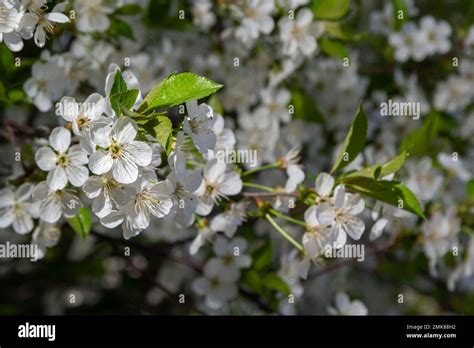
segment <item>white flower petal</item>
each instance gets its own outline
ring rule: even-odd
[[[123,150],[130,155],[130,159],[138,165],[143,167],[149,165],[151,161],[152,157],[152,149],[145,142],[137,141],[133,141],[123,146]]]
[[[83,185],[87,179],[89,175],[89,170],[84,166],[80,165],[80,166],[71,165],[66,167],[66,173],[70,183],[74,186],[79,187]]]
[[[316,180],[315,185],[316,191],[319,196],[327,197],[330,196],[332,189],[334,185],[334,178],[329,174],[324,172],[319,174]]]
[[[70,145],[71,139],[71,135],[69,131],[65,128],[63,127],[55,127],[57,128],[53,129],[49,137],[49,142],[53,149],[59,152],[60,153],[65,153],[69,147]]]
[[[120,183],[128,184],[132,183],[136,181],[138,176],[138,169],[137,165],[125,156],[121,156],[116,159],[113,164],[112,171],[114,179]]]
[[[50,148],[45,146],[41,148],[36,152],[35,156],[35,160],[39,168],[44,171],[49,171],[56,167],[56,157],[57,157],[53,150]]]
[[[52,170],[48,173],[46,181],[50,189],[54,191],[63,189],[67,184],[68,180],[67,176],[66,171],[63,167],[57,166]]]
[[[108,172],[112,167],[114,163],[114,161],[109,153],[105,151],[100,150],[95,152],[90,156],[89,161],[89,167],[92,172],[99,175]]]

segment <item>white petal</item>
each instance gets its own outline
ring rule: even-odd
[[[83,165],[88,163],[87,153],[82,149],[81,145],[77,144],[70,147],[68,154],[69,156],[70,163],[74,165]]]
[[[49,223],[53,223],[59,220],[61,216],[62,210],[61,205],[59,201],[53,197],[48,197],[47,199],[43,201],[40,207],[40,211],[39,218],[44,221]]]
[[[131,155],[130,159],[138,165],[141,166],[147,166],[150,164],[152,157],[152,149],[145,142],[137,141],[133,141],[123,146],[123,150]]]
[[[49,142],[54,150],[55,150],[61,153],[65,153],[69,147],[70,145],[71,139],[71,135],[69,131],[65,128],[63,127],[56,127],[51,133],[49,137]]]
[[[220,185],[219,190],[222,193],[227,196],[230,195],[235,195],[241,192],[242,188],[242,181],[240,177],[237,173],[233,172],[225,174],[223,183]]]
[[[17,188],[15,192],[15,199],[20,202],[23,202],[27,200],[31,197],[34,187],[34,185],[30,183],[24,183]]]
[[[33,221],[30,215],[24,212],[18,214],[13,222],[13,230],[19,234],[24,234],[28,233],[32,231],[34,226]]]
[[[119,211],[115,211],[106,216],[101,218],[100,221],[102,225],[108,228],[114,228],[121,224],[124,220],[124,215],[123,213]]]
[[[359,240],[363,233],[365,229],[365,225],[363,221],[359,218],[357,217],[353,217],[347,221],[344,225],[345,232],[353,239],[355,240]]]
[[[47,19],[53,22],[61,23],[65,23],[70,22],[69,18],[65,15],[61,13],[55,12],[50,12],[52,13],[48,13],[46,16]]]
[[[102,191],[103,187],[103,185],[101,177],[97,176],[92,176],[87,179],[82,188],[88,198],[94,198],[98,196]]]
[[[113,164],[112,170],[114,179],[121,183],[127,184],[135,182],[138,176],[138,169],[137,165],[126,157],[122,156],[116,159]]]
[[[54,191],[63,189],[67,184],[68,180],[66,172],[64,168],[63,167],[57,166],[57,167],[50,171],[47,176],[47,183],[50,189]]]
[[[319,196],[324,196],[326,197],[330,195],[333,187],[334,185],[334,178],[329,174],[324,172],[319,174],[316,180],[315,187],[316,185],[316,191]]]
[[[35,32],[34,37],[35,44],[39,47],[43,47],[45,45],[46,37],[46,33],[44,28],[42,27],[44,26],[38,26]]]
[[[14,192],[10,189],[9,188],[5,188],[1,190],[0,191],[0,208],[3,208],[12,206],[15,202],[15,196]]]
[[[114,162],[111,156],[108,152],[100,150],[98,150],[91,155],[89,159],[89,167],[92,172],[99,175],[108,172],[112,167],[114,163]]]
[[[53,150],[50,148],[45,146],[41,148],[36,152],[35,156],[35,160],[37,164],[40,169],[45,171],[49,171],[56,167],[56,157],[57,157]]]
[[[137,127],[135,123],[131,119],[127,117],[120,117],[114,124],[111,134],[120,144],[126,144],[134,140],[136,136],[137,132]]]
[[[345,191],[345,187],[343,184],[339,184],[334,190],[334,207],[338,209],[343,207],[345,202],[346,196]]]
[[[69,218],[70,217],[76,216],[78,214],[78,210],[82,207],[82,203],[77,196],[74,195],[68,192],[63,192],[62,195],[61,200],[61,204],[64,215],[65,216]]]
[[[74,186],[79,187],[83,185],[87,179],[89,175],[89,170],[84,166],[77,166],[71,165],[66,167],[66,173],[70,183]]]
[[[10,208],[6,208],[4,209],[0,209],[0,228],[5,228],[11,225],[13,222],[15,218],[14,210]]]
[[[224,175],[224,174],[226,170],[226,165],[225,163],[217,162],[217,160],[213,160],[209,162],[208,163],[204,171],[204,176],[208,182],[215,182],[220,176]]]

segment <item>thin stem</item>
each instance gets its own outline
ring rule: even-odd
[[[271,164],[265,165],[248,170],[242,173],[241,176],[242,177],[250,175],[260,171],[277,168],[277,163],[273,163]]]
[[[296,224],[303,226],[306,226],[305,222],[301,221],[302,220],[295,219],[291,217],[281,213],[278,211],[274,209],[270,209],[270,212],[274,215],[280,218],[293,223]]]
[[[269,192],[273,192],[274,190],[274,189],[268,186],[258,184],[249,182],[243,182],[243,186],[246,187],[248,187],[258,189]]]
[[[265,216],[266,218],[275,229],[281,234],[292,244],[300,251],[304,254],[306,254],[306,253],[302,245],[296,241],[293,237],[288,234],[281,226],[277,224],[275,220],[267,213]]]

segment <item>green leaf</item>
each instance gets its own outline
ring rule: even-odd
[[[209,99],[209,103],[208,101],[209,106],[213,109],[213,111],[219,114],[223,115],[224,111],[222,106],[217,97],[214,93]]]
[[[393,10],[393,21],[395,30],[398,31],[400,30],[407,19],[408,17],[408,10],[404,0],[392,0]],[[401,10],[402,12],[402,18],[399,18],[399,14]]]
[[[244,271],[242,277],[242,282],[253,291],[257,293],[261,293],[262,289],[262,280],[260,276],[257,271],[251,270],[247,270],[249,271]]]
[[[9,102],[7,97],[5,88],[2,81],[0,81],[0,101],[3,102],[7,103]]]
[[[252,259],[254,260],[253,264],[253,268],[256,270],[261,270],[265,268],[271,264],[272,258],[272,250],[271,243],[272,242],[268,241],[252,255]]]
[[[137,98],[139,93],[139,89],[133,89],[129,90],[123,77],[121,71],[117,70],[114,76],[114,82],[111,89],[109,97],[110,99],[111,105],[117,116],[122,116],[124,109],[129,110],[132,108]]]
[[[224,86],[213,81],[193,73],[185,72],[186,73],[173,74],[161,82],[150,91],[143,101],[138,110],[140,112],[146,111],[155,108],[178,105],[190,100],[195,100],[203,98],[212,94]]]
[[[320,46],[322,51],[328,55],[342,59],[346,57],[348,57],[348,52],[346,46],[339,42],[328,38],[329,37],[323,37],[320,41]]]
[[[321,19],[334,20],[339,19],[345,15],[349,11],[350,0],[314,0],[311,8],[314,14],[317,19]]]
[[[466,185],[466,189],[467,193],[470,197],[474,198],[474,179],[470,179],[467,183]]]
[[[402,168],[403,165],[407,156],[405,151],[400,154],[388,162],[383,165],[377,164],[354,171],[349,172],[342,176],[339,181],[344,182],[345,178],[354,177],[367,177],[377,179],[380,177],[384,177],[390,174],[395,173]]]
[[[70,226],[81,238],[85,239],[89,234],[91,229],[92,223],[92,215],[89,209],[82,207],[79,211],[78,215],[67,219],[67,221]]]
[[[137,122],[142,129],[146,130],[146,132],[154,137],[163,148],[169,155],[170,145],[170,137],[172,133],[172,123],[170,119],[166,116],[160,115],[154,115],[156,116],[151,116],[144,120]]]
[[[400,170],[403,166],[405,162],[407,155],[407,153],[408,152],[404,151],[390,161],[384,164],[381,168],[380,176],[383,177],[393,173],[395,173]]]
[[[264,276],[262,280],[263,286],[268,289],[277,291],[282,293],[288,296],[291,292],[291,290],[285,281],[275,273],[269,273]]]
[[[388,181],[382,180],[378,181],[374,179],[366,177],[351,177],[344,179],[344,183],[348,188],[361,194],[369,196],[381,201],[401,208],[415,214],[424,219],[425,217],[423,210],[416,196],[402,183],[395,181]],[[400,207],[400,201],[404,204]]]
[[[136,4],[128,4],[119,8],[115,11],[115,15],[134,15],[143,13],[143,8],[140,6]]]
[[[434,111],[429,113],[426,117],[426,119],[421,127],[413,130],[409,133],[401,143],[399,148],[400,152],[406,151],[410,155],[422,155],[428,151],[431,143],[437,136],[442,126],[441,115],[437,112]]]
[[[125,37],[131,40],[134,40],[134,35],[133,30],[127,22],[123,20],[116,18],[112,18],[110,22],[110,26],[108,31],[108,35],[111,37],[116,37],[120,36]]]
[[[314,98],[311,97],[302,90],[296,90],[292,92],[291,104],[293,107],[293,119],[301,119],[307,121],[319,123],[324,123],[325,121],[324,116],[319,112],[314,104]]]
[[[367,133],[367,118],[362,108],[363,107],[359,107],[358,113],[354,119],[347,135],[344,141],[343,145],[331,170],[331,174],[332,173],[345,167],[357,157],[357,155],[364,149]]]

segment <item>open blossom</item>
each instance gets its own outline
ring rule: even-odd
[[[107,30],[110,25],[110,21],[108,17],[114,10],[110,5],[111,4],[103,0],[75,0],[74,3],[74,7],[77,13],[77,21],[76,25],[78,29],[83,32],[103,32]]]
[[[45,181],[43,181],[36,185],[33,191],[33,199],[39,203],[39,209],[40,213],[39,218],[43,221],[50,223],[56,223],[61,217],[63,215],[68,218],[77,215],[78,211],[82,206],[82,203],[76,195],[75,191],[70,189],[56,190],[50,189]]]
[[[46,32],[53,33],[56,29],[56,23],[66,23],[70,22],[69,18],[61,12],[64,11],[65,5],[68,3],[59,3],[54,7],[50,13],[45,13],[43,9],[39,8],[33,13],[25,14],[25,18],[31,15],[31,21],[36,27],[34,38],[35,44],[39,47],[44,47],[47,37]],[[41,0],[38,5],[46,5],[46,0]]]
[[[200,171],[188,171],[182,180],[178,180],[175,172],[171,172],[166,179],[166,183],[170,185],[170,194],[173,200],[173,206],[171,211],[167,218],[172,219],[178,224],[185,227],[190,226],[194,221],[194,214],[197,208],[198,200],[194,193],[199,187],[201,185],[202,179]]]
[[[92,206],[92,211],[100,218],[104,217],[110,214],[114,208],[114,205],[125,206],[132,198],[136,193],[134,187],[122,184],[113,179],[109,173],[101,176],[92,176],[87,179],[83,186],[83,190],[88,198],[93,199]]]
[[[183,128],[184,132],[192,138],[195,145],[201,153],[206,154],[208,150],[212,150],[216,143],[216,136],[212,130],[213,124],[213,109],[205,103],[198,105],[196,100],[193,100],[185,103],[189,115],[184,119]]]
[[[271,117],[275,119],[286,123],[291,120],[291,115],[288,108],[288,104],[290,103],[291,95],[289,91],[282,88],[277,90],[262,90],[261,95],[262,104],[257,108],[255,112],[255,116],[259,119],[266,116],[262,116],[262,114],[267,114]]]
[[[105,227],[112,228],[122,224],[124,238],[128,239],[137,235],[142,231],[149,227],[152,216],[158,218],[162,218],[170,213],[173,203],[169,184],[164,181],[158,183],[154,183],[146,179],[141,179],[140,182],[135,183],[136,192],[125,206],[118,206],[118,210],[114,210],[107,216],[101,218],[101,222]]]
[[[152,149],[144,142],[135,140],[137,133],[137,127],[134,121],[127,117],[121,117],[114,122],[113,126],[98,127],[92,131],[92,139],[100,148],[90,156],[89,163],[89,167],[93,173],[100,175],[106,173],[111,169],[114,179],[121,183],[127,184],[135,182],[138,179],[139,167],[149,166],[152,158]]]
[[[14,231],[19,234],[25,234],[32,231],[34,225],[32,220],[38,216],[38,205],[31,201],[31,197],[33,189],[33,185],[29,183],[24,183],[18,187],[15,191],[9,188],[0,189],[0,228],[5,228],[12,225]]]
[[[192,4],[193,24],[202,29],[207,30],[214,25],[216,21],[216,17],[212,10],[212,4],[210,0],[195,0]]]
[[[457,235],[460,230],[460,221],[456,213],[455,209],[451,208],[444,214],[437,210],[430,219],[424,221],[421,227],[424,239],[423,240],[424,251],[429,260],[429,265],[430,273],[435,277],[437,274],[436,266],[440,258],[441,258],[448,252],[450,248],[457,245]]]
[[[411,22],[404,24],[400,32],[394,32],[390,34],[389,39],[390,44],[394,47],[395,51],[395,59],[400,62],[404,62],[408,60],[412,57],[417,61],[421,61],[425,56],[425,52],[418,49],[420,44],[420,34],[415,24]]]
[[[220,236],[214,241],[213,248],[216,256],[207,262],[213,265],[213,267],[217,269],[219,274],[219,278],[227,282],[232,282],[240,277],[240,269],[249,267],[252,261],[250,256],[244,254],[245,250],[247,249],[248,245],[245,239],[239,237],[234,239],[228,240],[224,237]]]
[[[73,97],[63,97],[57,105],[58,111],[61,117],[62,117],[67,121],[72,123],[72,129],[75,135],[84,136],[89,134],[92,123],[100,118],[103,114],[105,110],[105,100],[99,93],[93,93],[82,103],[77,103]]]
[[[15,6],[15,2],[8,0],[0,0],[0,42],[3,42],[11,51],[15,52],[20,51],[23,47],[23,42],[21,34],[19,33],[20,25],[24,12]]]
[[[294,57],[300,54],[304,56],[311,56],[316,51],[317,47],[316,38],[322,34],[323,28],[321,24],[313,22],[313,13],[308,8],[303,8],[297,12],[296,16],[293,20],[287,17],[282,17],[279,22],[280,37],[283,43],[283,54]]]
[[[217,215],[212,219],[211,223],[211,227],[213,231],[220,232],[224,232],[226,236],[230,238],[233,237],[238,228],[246,219],[246,215],[247,203],[243,202],[239,202],[237,203],[232,203],[230,209],[224,212]]]
[[[58,100],[67,89],[67,81],[61,68],[59,68],[56,62],[51,62],[43,63],[37,62],[32,65],[31,76],[24,84],[24,89],[26,93],[33,101],[40,111],[49,111],[53,105],[53,101]]]
[[[59,190],[64,188],[68,182],[77,187],[82,186],[87,179],[89,174],[87,167],[85,166],[88,162],[87,155],[82,149],[80,145],[74,145],[70,147],[71,139],[71,134],[66,128],[58,127],[51,132],[49,139],[49,143],[51,147],[42,147],[37,152],[35,158],[39,168],[48,172],[47,181],[48,186],[53,190]]]
[[[219,309],[230,300],[236,297],[238,293],[238,289],[235,283],[239,275],[235,273],[233,273],[234,278],[237,275],[237,277],[232,279],[225,277],[222,271],[221,265],[214,262],[208,262],[204,267],[203,272],[203,276],[195,279],[192,285],[193,290],[199,295],[205,296],[205,301],[207,306],[212,309]]]
[[[306,231],[302,238],[303,245],[309,257],[314,260],[325,252],[327,248],[332,248],[337,245],[335,225],[335,211],[328,203],[318,205],[313,205],[307,209],[304,215],[306,226]]]
[[[359,240],[365,229],[365,225],[362,219],[358,215],[365,209],[365,201],[357,194],[346,193],[344,185],[340,183],[334,190],[334,198],[333,203],[335,210],[335,225],[337,236],[337,245],[344,245],[348,234],[353,240]]]
[[[248,47],[252,45],[259,37],[261,33],[268,34],[274,29],[274,21],[271,15],[274,10],[275,5],[273,1],[261,0],[250,0],[240,6],[235,5],[233,9],[241,20],[240,24],[235,31],[235,37]]]
[[[235,172],[228,172],[226,164],[220,162],[215,158],[208,161],[203,173],[203,180],[200,186],[196,192],[196,194],[199,198],[197,213],[204,216],[210,213],[215,203],[216,203],[221,199],[238,194],[242,188],[242,181],[239,175]]]

